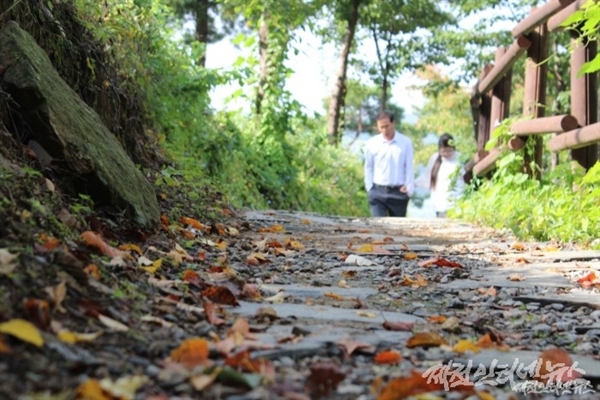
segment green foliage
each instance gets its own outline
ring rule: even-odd
[[[580,39],[582,42],[593,41],[597,41],[599,37],[600,17],[600,3],[592,0],[588,0],[583,6],[569,17],[562,25],[576,30],[581,34]],[[596,54],[595,58],[584,64],[578,72],[578,77],[586,73],[592,73],[600,70],[600,54]]]
[[[600,235],[600,161],[586,173],[575,164],[569,163],[562,164],[553,171],[546,174],[541,181],[530,179],[527,175],[517,171],[521,168],[523,161],[522,153],[510,153],[499,161],[497,170],[492,179],[476,183],[477,189],[472,186],[465,197],[458,203],[456,209],[452,211],[452,216],[498,228],[509,228],[519,237],[524,240],[538,240],[542,241],[555,240],[566,242],[590,243]]]

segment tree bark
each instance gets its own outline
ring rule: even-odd
[[[330,144],[335,145],[339,143],[340,134],[339,132],[340,128],[341,112],[346,92],[346,76],[349,56],[359,18],[359,7],[362,0],[353,0],[351,5],[352,7],[347,23],[347,27],[340,55],[340,65],[336,80],[329,105],[328,116],[327,131]]]
[[[265,11],[259,30],[259,80],[255,105],[255,110],[257,115],[260,115],[262,103],[265,95],[265,88],[267,81],[268,46],[268,35],[267,14]]]
[[[209,0],[196,0],[196,8],[195,13],[196,21],[195,38],[198,42],[202,43],[206,46],[208,44],[209,24],[209,14],[208,14],[210,6],[211,5]],[[198,64],[203,67],[206,65],[206,52],[204,51],[198,60]]]

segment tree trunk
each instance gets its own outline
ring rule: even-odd
[[[265,95],[265,88],[267,81],[267,72],[268,50],[268,35],[267,14],[265,11],[259,30],[259,66],[260,70],[259,75],[259,80],[255,105],[255,110],[257,115],[260,115],[262,103]]]
[[[381,90],[381,100],[380,98],[381,103],[380,108],[381,106],[381,111],[382,111],[386,110],[387,106],[388,94],[388,89],[389,85],[388,78],[388,74],[387,70],[384,72]],[[387,65],[386,64],[386,69],[387,69]]]
[[[353,0],[350,15],[347,22],[348,24],[340,55],[340,66],[329,105],[328,116],[327,131],[330,144],[335,145],[339,143],[340,134],[339,132],[341,116],[341,112],[346,92],[346,87],[345,83],[349,56],[355,33],[359,17],[359,7],[362,0]]]
[[[208,12],[210,5],[210,0],[196,0],[196,10],[195,15],[196,19],[195,40],[202,43],[206,46],[208,44],[209,16]],[[206,64],[206,52],[204,51],[200,57],[198,61],[199,65],[204,67]]]

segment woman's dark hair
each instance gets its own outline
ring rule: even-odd
[[[442,162],[441,153],[440,155],[438,151],[438,156],[436,160],[433,165],[431,173],[430,186],[432,189],[436,186],[438,172]],[[449,133],[445,133],[440,136],[438,143],[438,149],[445,147],[450,147],[455,149],[454,139]]]

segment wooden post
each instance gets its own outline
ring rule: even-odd
[[[532,43],[527,52],[525,79],[523,114],[526,117],[538,118],[543,117],[545,113],[547,80],[548,68],[547,60],[549,53],[549,44],[547,28],[546,24],[544,23],[531,32],[528,36]],[[528,143],[534,142],[533,153],[525,151],[524,167],[524,171],[532,177],[539,179],[542,164],[543,148],[543,142],[541,136],[531,136],[527,138]],[[531,14],[535,13],[536,8],[532,8]]]
[[[571,40],[573,46],[573,50],[571,54],[571,113],[577,120],[580,126],[590,125],[598,122],[598,85],[597,72],[590,74],[585,74],[580,77],[577,76],[580,69],[583,64],[593,59],[597,53],[597,42],[591,41],[585,46],[577,42],[576,37]],[[598,143],[571,150],[571,157],[585,168],[589,169],[599,160],[598,151]]]
[[[494,87],[492,91],[491,106],[490,129],[485,142],[488,142],[495,128],[505,119],[509,116],[511,90],[512,72],[512,68],[510,68],[498,83]],[[502,47],[497,49],[495,56],[495,63],[498,64],[506,52],[506,48]]]

